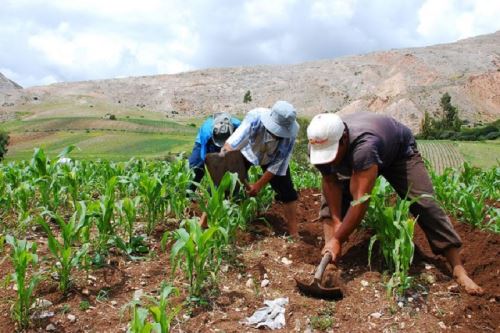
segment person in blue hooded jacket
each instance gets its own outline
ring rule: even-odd
[[[241,123],[240,120],[225,112],[221,113],[217,113],[207,118],[199,129],[191,155],[189,158],[189,166],[194,170],[195,176],[194,181],[198,183],[200,182],[204,175],[205,169],[205,158],[208,153],[218,153],[221,149],[227,139]],[[196,186],[194,183],[190,190],[195,190]]]

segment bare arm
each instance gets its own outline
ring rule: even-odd
[[[342,222],[341,214],[342,190],[336,178],[331,178],[323,177],[323,189],[332,217],[333,223],[329,227],[325,222],[324,226],[325,234],[325,244],[322,253],[329,252],[332,254],[332,262],[337,261],[341,254],[341,246],[342,242],[346,241],[349,236],[360,223],[368,207],[369,201],[353,206],[350,206]],[[350,181],[350,191],[354,200],[360,199],[363,195],[371,193],[378,174],[378,166],[373,164],[370,168],[358,172],[354,172]]]
[[[370,194],[375,183],[378,173],[378,166],[375,164],[368,168],[368,169],[356,172],[353,172],[350,183],[350,191],[354,200],[358,200],[366,194]],[[354,206],[350,206],[345,217],[341,225],[335,233],[334,237],[341,242],[345,241],[354,230],[360,223],[366,212],[370,201],[366,201]]]
[[[263,175],[253,184],[249,185],[248,192],[249,196],[255,196],[274,176],[274,174],[268,171],[265,171]]]

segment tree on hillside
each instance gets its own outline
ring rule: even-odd
[[[441,98],[440,104],[443,110],[443,117],[442,121],[443,129],[449,130],[460,131],[461,122],[458,116],[458,111],[456,107],[451,104],[451,97],[446,91]]]
[[[9,141],[9,137],[8,133],[4,132],[0,132],[0,161],[1,161],[7,152],[8,149],[7,148]]]
[[[421,122],[421,127],[420,134],[419,136],[423,139],[431,138],[433,134],[433,127],[432,120],[428,112],[426,111],[425,110],[424,117]]]
[[[248,103],[252,101],[252,98],[250,90],[247,90],[247,91],[244,96],[243,102],[246,103]]]

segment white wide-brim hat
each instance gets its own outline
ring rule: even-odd
[[[310,160],[311,164],[318,165],[332,162],[336,158],[338,151],[340,138],[341,138],[344,132],[345,126],[343,122],[339,116],[335,114],[325,114],[317,114],[311,121],[307,129],[307,134],[309,142],[310,152]]]
[[[299,125],[296,120],[296,111],[294,107],[289,103],[285,101],[279,101],[274,104],[272,108],[266,112],[261,116],[261,120],[266,129],[273,134],[279,137],[284,138],[292,138],[296,137],[299,129]]]

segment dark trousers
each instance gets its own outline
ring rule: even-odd
[[[409,207],[413,216],[418,217],[417,222],[426,235],[431,248],[434,254],[441,254],[450,247],[461,247],[462,243],[460,238],[454,229],[448,217],[444,211],[434,199],[430,198],[421,198]],[[434,191],[431,180],[423,162],[421,155],[415,148],[413,155],[407,158],[396,161],[390,166],[383,170],[382,175],[393,187],[402,199],[407,195],[410,200],[423,194],[434,195]],[[342,218],[345,216],[352,200],[352,197],[349,190],[349,179],[342,182]],[[330,219],[331,215],[326,201],[322,195],[320,217]]]

